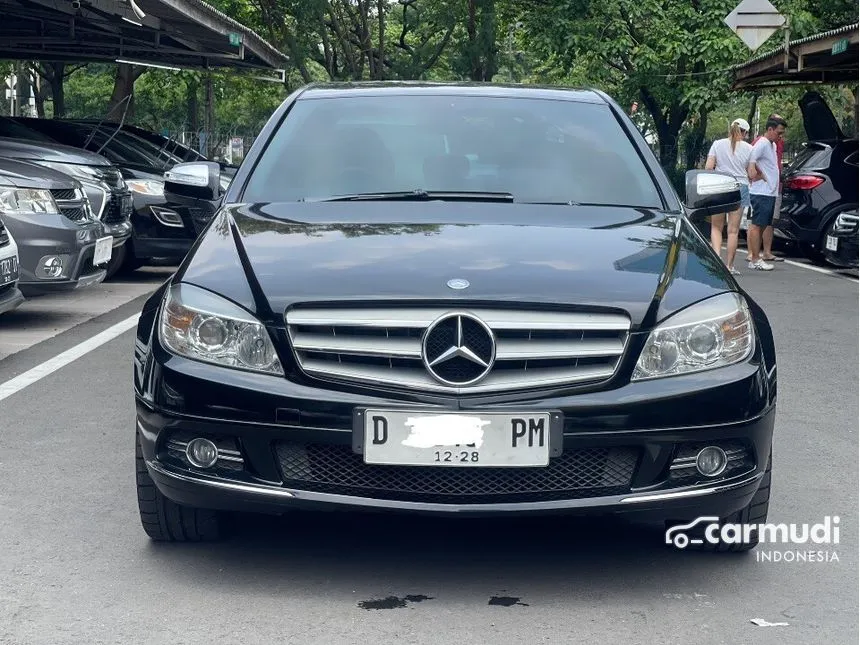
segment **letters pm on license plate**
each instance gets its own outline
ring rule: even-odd
[[[354,432],[354,449],[363,455],[367,464],[458,467],[508,467],[547,466],[550,457],[561,453],[562,434],[560,414],[547,412],[501,413],[446,412],[366,409],[357,411]]]

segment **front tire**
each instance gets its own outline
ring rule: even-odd
[[[137,436],[135,457],[136,461],[136,481],[139,515],[144,530],[153,541],[168,542],[206,542],[219,540],[222,534],[220,514],[214,510],[194,508],[180,505],[167,498],[158,490],[147,469],[140,445],[140,440]]]

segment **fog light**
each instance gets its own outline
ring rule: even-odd
[[[704,476],[713,477],[720,475],[726,469],[728,460],[725,451],[721,448],[713,446],[709,446],[701,450],[698,454],[696,460],[696,466],[699,472]]]
[[[64,266],[63,259],[57,256],[47,256],[41,259],[40,268],[45,277],[54,278],[62,276]]]
[[[189,462],[194,466],[200,468],[209,468],[216,464],[218,457],[218,450],[216,446],[212,441],[202,438],[194,438],[187,444],[186,451],[186,456]]]

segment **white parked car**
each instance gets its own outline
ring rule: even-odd
[[[0,314],[10,311],[18,307],[25,300],[17,286],[19,275],[18,248],[11,234],[0,219]]]

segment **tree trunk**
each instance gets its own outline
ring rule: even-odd
[[[186,79],[186,99],[187,113],[186,117],[188,121],[190,130],[193,133],[198,132],[200,123],[199,114],[199,83],[197,77],[190,77]]]
[[[378,27],[379,31],[378,36],[378,80],[384,80],[385,76],[385,10],[386,0],[378,0],[377,13],[378,11]]]
[[[496,70],[495,15],[495,0],[468,0],[468,16],[467,23],[468,45],[468,53],[470,65],[470,79],[477,82],[491,81]]]
[[[133,65],[127,64],[118,64],[115,77],[115,83],[111,98],[108,105],[107,116],[110,120],[114,120],[118,122],[124,118],[126,122],[134,117],[134,83],[137,77]]]
[[[757,105],[759,97],[758,91],[753,94],[750,108],[747,121],[752,126],[755,120],[755,116],[757,109]]]
[[[686,149],[686,170],[692,170],[697,166],[700,159],[708,122],[708,113],[707,108],[703,107],[699,109],[698,121],[694,130],[689,139]]]
[[[47,97],[48,87],[36,68],[29,68],[29,74],[30,80],[33,86],[33,92],[36,111],[36,116],[41,119],[45,119],[45,104]]]
[[[64,85],[66,63],[48,63],[47,65],[52,71],[51,75],[49,79],[53,104],[53,117],[58,119],[66,116],[65,102]]]

